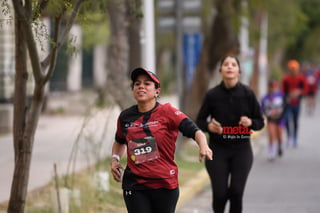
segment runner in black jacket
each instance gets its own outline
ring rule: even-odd
[[[209,146],[214,152],[214,157],[212,161],[206,161],[206,167],[210,177],[211,181],[213,196],[213,201],[212,206],[215,213],[224,213],[226,202],[230,200],[230,213],[238,213],[242,212],[242,199],[246,181],[252,165],[253,157],[250,141],[251,130],[259,130],[264,127],[264,122],[260,106],[253,91],[247,86],[239,82],[240,70],[240,65],[238,59],[233,56],[227,56],[221,60],[220,71],[223,81],[217,86],[209,90],[206,95],[198,115],[196,122],[200,129],[209,133],[210,139]]]

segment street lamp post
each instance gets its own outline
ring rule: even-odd
[[[144,0],[143,7],[144,14],[143,23],[143,39],[142,50],[143,52],[142,63],[145,68],[153,72],[156,72],[155,59],[155,43],[154,14],[154,0]]]

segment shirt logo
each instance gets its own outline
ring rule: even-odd
[[[126,196],[131,195],[132,195],[132,191],[130,190],[126,190],[125,193]]]
[[[183,113],[180,111],[177,111],[173,112],[177,115],[179,115]]]
[[[143,128],[150,127],[159,126],[159,121],[152,121],[148,122],[144,124],[139,122],[135,122],[127,123],[125,124],[125,128]]]
[[[175,170],[173,169],[169,171],[170,176],[171,175],[175,175]]]

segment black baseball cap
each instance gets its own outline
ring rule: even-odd
[[[160,86],[160,80],[157,75],[152,72],[140,67],[135,69],[131,72],[131,79],[133,83],[137,78],[140,75],[144,74],[150,77],[152,81],[153,81],[158,84],[159,88]]]

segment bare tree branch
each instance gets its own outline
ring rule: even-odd
[[[26,9],[25,11],[27,12],[23,12],[24,10],[22,5],[22,1],[13,1],[14,8],[16,13],[18,13],[18,16],[24,24],[21,26],[24,33],[24,34],[30,55],[32,55],[32,57],[30,57],[33,70],[33,74],[36,82],[41,82],[42,78],[41,69],[39,62],[39,57],[37,53],[38,52],[36,46],[35,42],[33,38],[32,25],[31,27],[30,17],[27,16],[28,12],[29,13]],[[31,3],[30,1],[26,1],[26,5]],[[26,6],[26,8],[30,8],[30,6]]]
[[[64,31],[60,37],[58,39],[56,43],[57,48],[56,51],[58,51],[61,47],[65,41],[67,36],[76,17],[79,12],[80,8],[81,5],[84,0],[77,0],[77,1],[74,7],[70,17],[68,20],[66,27]],[[47,57],[41,62],[42,68],[45,69],[49,64],[52,59],[51,58],[54,53],[52,50]],[[50,75],[52,74],[47,74]]]
[[[51,52],[50,57],[50,66],[46,75],[45,76],[44,83],[48,82],[51,77],[53,73],[56,62],[58,50],[58,46],[59,45],[54,45]],[[57,17],[55,23],[55,33],[53,39],[54,43],[56,44],[56,42],[57,42],[60,30],[61,17]]]
[[[30,58],[30,59],[32,66],[34,78],[37,83],[41,83],[43,80],[43,75],[41,69],[41,67],[39,61],[40,61],[37,48],[37,45],[34,39],[32,38],[34,37],[31,24],[30,22],[27,22],[23,28],[23,30],[25,34],[28,51],[31,57]]]

